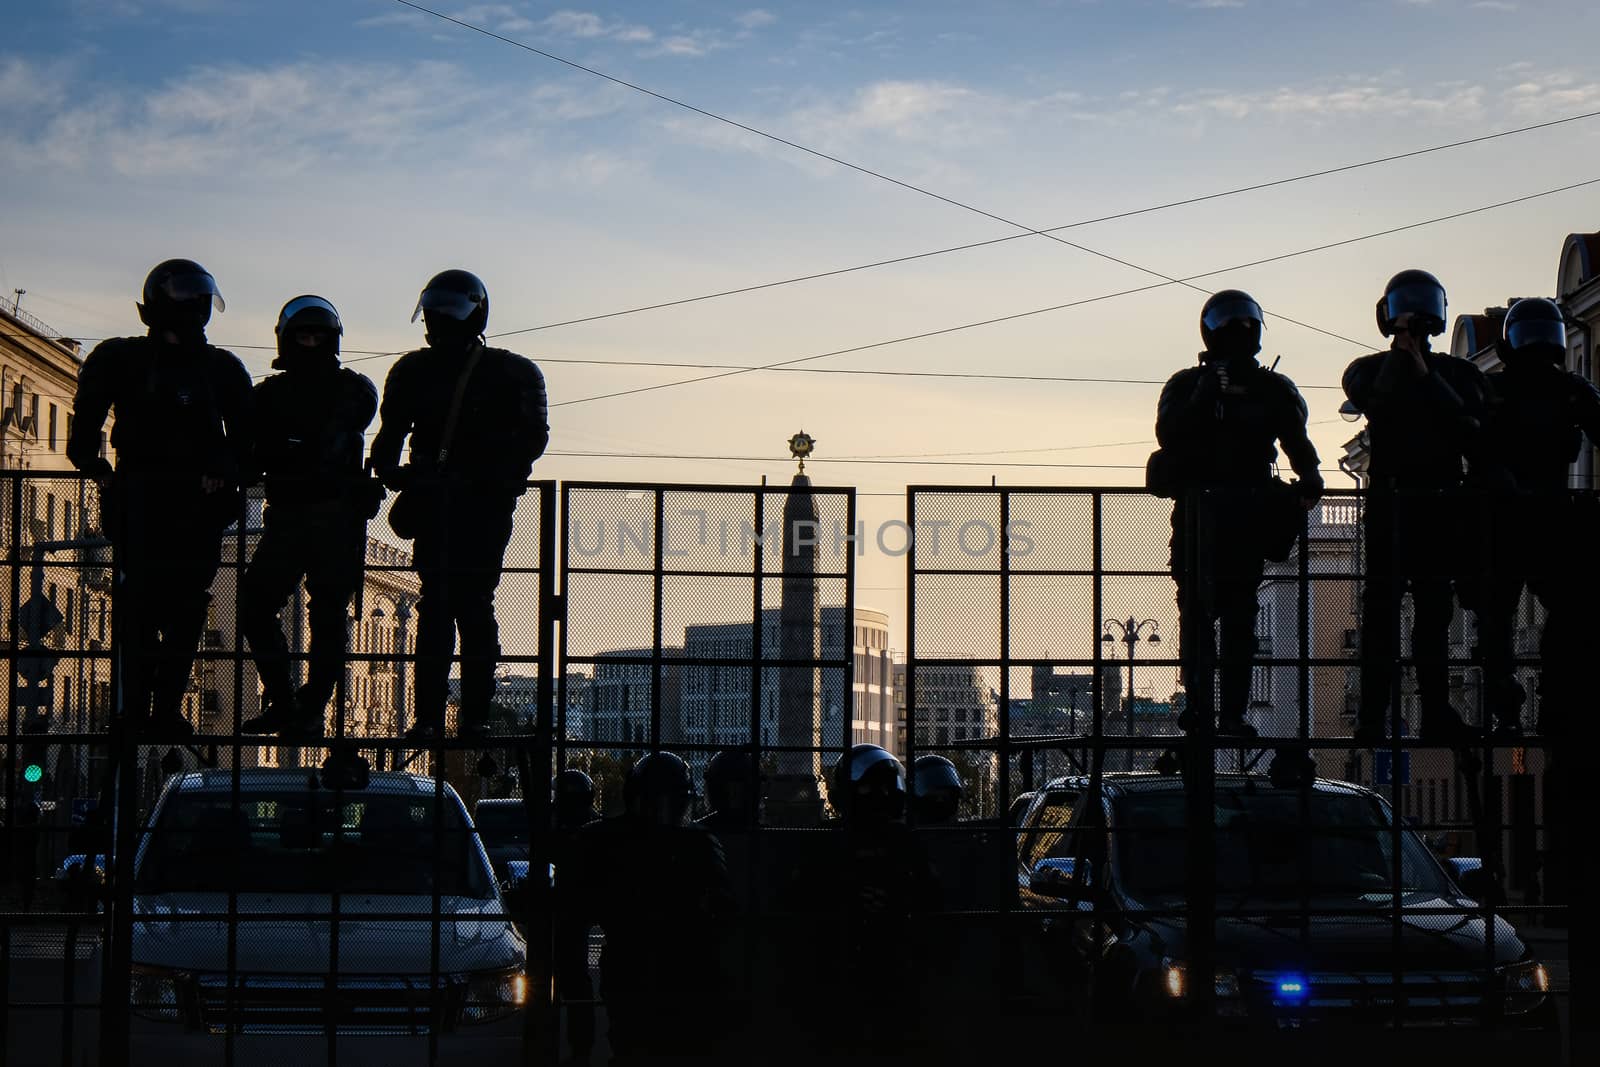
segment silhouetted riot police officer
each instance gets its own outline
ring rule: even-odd
[[[654,1057],[705,1057],[714,1047],[720,1000],[726,993],[724,976],[719,973],[718,920],[732,909],[733,901],[721,847],[715,835],[685,824],[694,795],[688,766],[673,753],[646,754],[628,773],[628,809],[623,815],[593,823],[581,830],[578,890],[569,898],[584,905],[606,934],[600,967],[614,1063],[655,1062]]]
[[[364,472],[364,432],[377,412],[378,391],[370,379],[339,364],[342,323],[334,306],[322,297],[304,294],[283,305],[276,328],[278,354],[272,365],[279,372],[255,386],[255,468],[265,478],[266,506],[263,534],[243,580],[239,626],[252,651],[263,688],[263,713],[243,724],[243,732],[314,736],[322,732],[324,710],[339,681],[347,648],[349,604],[360,586],[365,560],[367,522],[381,503],[382,487]],[[308,682],[296,692],[280,612],[303,578],[309,595],[310,661]]]
[[[125,725],[142,741],[191,736],[194,728],[181,714],[181,703],[205,622],[211,584],[219,568],[222,531],[239,516],[239,487],[251,453],[251,379],[235,355],[207,343],[205,332],[213,307],[223,310],[221,293],[212,275],[192,260],[168,260],[155,267],[145,279],[139,312],[148,336],[104,340],[87,356],[81,369],[67,444],[68,459],[102,486],[101,520],[117,551],[116,605],[124,651],[121,656]],[[118,456],[115,472],[101,450],[102,428],[109,412],[116,415],[110,441]]]
[[[782,972],[789,983],[779,996],[791,1008],[794,1032],[783,1037],[805,1056],[823,1052],[903,1052],[916,1041],[913,996],[918,936],[913,917],[938,909],[940,892],[925,851],[905,822],[907,795],[902,764],[878,745],[857,744],[834,764],[828,779],[828,803],[837,816],[815,857],[794,869],[785,908],[811,920],[791,931]]]
[[[1307,408],[1291,380],[1257,364],[1264,315],[1254,299],[1239,290],[1224,290],[1207,299],[1201,314],[1201,365],[1180,371],[1166,382],[1158,402],[1156,433],[1160,450],[1151,460],[1149,488],[1158,495],[1174,497],[1171,564],[1180,612],[1182,674],[1188,703],[1179,724],[1193,730],[1200,714],[1211,715],[1218,650],[1212,627],[1221,620],[1221,697],[1217,733],[1254,738],[1256,731],[1245,719],[1260,585],[1266,558],[1284,558],[1299,528],[1303,511],[1315,505],[1323,489],[1316,450],[1306,434]],[[1273,478],[1277,447],[1281,446],[1298,478],[1292,489]]]
[[[964,784],[955,765],[946,757],[927,753],[913,762],[912,777],[912,811],[917,826],[946,826],[954,824],[964,792]]]
[[[387,377],[370,463],[388,486],[402,491],[390,510],[390,524],[400,536],[415,537],[414,558],[420,581],[416,682],[416,722],[407,736],[424,741],[442,735],[451,656],[458,628],[461,640],[459,731],[466,737],[485,734],[500,649],[493,602],[512,528],[514,508],[535,462],[548,444],[547,403],[543,375],[531,361],[503,349],[487,347],[482,336],[487,324],[488,294],[480,278],[460,269],[437,274],[422,291],[412,318],[424,317],[428,346],[401,357]],[[401,446],[410,437],[410,464],[400,467]]]
[[[559,831],[575,831],[595,820],[597,816],[593,807],[595,788],[592,780],[588,774],[575,768],[567,768],[558,773],[552,780],[552,810],[555,827]]]
[[[709,813],[696,824],[718,835],[730,832],[744,833],[753,828],[755,817],[760,808],[760,775],[754,755],[748,749],[724,749],[714,754],[708,762],[703,776]]]
[[[1431,352],[1429,338],[1445,330],[1446,299],[1443,287],[1428,271],[1406,270],[1392,277],[1376,310],[1380,332],[1393,338],[1390,350],[1358,358],[1344,371],[1343,388],[1353,408],[1367,416],[1370,453],[1364,520],[1365,583],[1361,625],[1361,705],[1354,737],[1374,745],[1386,738],[1386,716],[1398,667],[1400,601],[1409,587],[1415,609],[1412,644],[1421,709],[1420,738],[1455,747],[1470,740],[1471,732],[1448,702],[1447,636],[1453,610],[1452,587],[1475,553],[1470,538],[1484,516],[1462,493],[1468,461],[1478,468],[1490,390],[1484,375],[1471,362]]]
[[[1589,558],[1600,531],[1592,497],[1575,495],[1569,488],[1569,467],[1578,457],[1583,436],[1600,443],[1600,391],[1583,376],[1565,370],[1566,336],[1562,308],[1548,299],[1524,299],[1513,304],[1505,316],[1498,351],[1504,368],[1489,376],[1494,399],[1487,449],[1506,466],[1516,487],[1498,513],[1491,595],[1480,624],[1486,673],[1500,736],[1518,736],[1523,691],[1515,680],[1512,621],[1525,584],[1546,609],[1540,644],[1540,734],[1563,736],[1565,716],[1586,700],[1582,663],[1593,646],[1592,613],[1596,571]]]

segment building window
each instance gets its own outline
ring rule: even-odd
[[[219,691],[215,689],[207,689],[202,692],[201,711],[208,714],[218,714],[221,710],[221,696]]]
[[[58,444],[58,408],[56,404],[50,403],[48,413],[48,448],[53,451],[57,450]]]
[[[73,505],[71,501],[63,501],[63,537],[69,539],[74,536],[72,523],[73,517]]]
[[[31,435],[36,441],[39,437],[39,421],[40,397],[38,393],[34,393],[32,397],[30,410],[31,420]]]
[[[47,492],[46,497],[46,539],[55,540],[56,502],[55,497]]]
[[[66,591],[66,609],[64,615],[65,629],[68,634],[73,633],[74,621],[75,590],[69,586]]]

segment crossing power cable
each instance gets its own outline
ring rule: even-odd
[[[1067,239],[1055,233],[1035,228],[913,183],[841,158],[603,72],[458,18],[450,16],[409,0],[393,0],[398,4],[584,72],[621,86],[837,165],[1022,231],[1024,236],[1039,236],[1092,256],[1201,292],[1210,293],[1188,279],[1178,279],[1159,271]],[[1276,318],[1365,349],[1363,342],[1277,312]]]
[[[1156,290],[1174,283],[1162,282],[1112,292],[1062,304],[874,344],[764,365],[739,365],[653,360],[593,359],[539,355],[539,363],[569,365],[718,370],[723,373],[600,396],[571,400],[554,406],[580,403],[756,371],[980,380],[1145,385],[1163,385],[1163,379],[900,370],[865,368],[826,368],[794,367],[794,363],[894,344],[942,333],[954,332]],[[1188,276],[1193,280],[1288,260],[1521,204],[1600,183],[1597,177],[1481,206]],[[389,351],[345,348],[342,352],[356,357],[342,360],[347,364],[401,355],[407,350]],[[276,351],[275,346],[215,342],[220,347],[233,350]],[[1301,389],[1338,389],[1339,385],[1299,384]],[[33,337],[32,333],[0,330],[0,336]],[[106,339],[97,337],[74,338],[83,344]]]
[[[876,349],[1059,311],[1162,288],[1178,282],[1172,279],[1035,309],[966,323],[749,368],[736,368],[713,374],[644,386],[561,402],[551,407],[565,406],[644,393],[747,373],[785,368],[811,361]],[[1423,221],[1195,274],[1183,279],[1183,283],[1282,261],[1504,207],[1534,199],[1600,183],[1600,176],[1554,189]],[[1302,388],[1337,389],[1337,385],[1307,385]]]
[[[1584,120],[1600,117],[1600,111],[1592,111],[1563,118],[1296,175],[1086,219],[1041,230],[1041,234],[1050,234],[1206,202],[1441,152]],[[490,334],[490,339],[521,335],[649,312],[792,285],[1021,240],[1034,235],[1030,233],[1017,233],[994,238],[910,254],[844,267],[623,309]]]

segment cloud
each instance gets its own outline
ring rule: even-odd
[[[767,10],[758,8],[749,10],[734,17],[735,23],[748,32],[773,24],[777,21],[777,16]]]
[[[1195,9],[1222,9],[1241,8],[1246,6],[1245,0],[1181,0],[1183,6]]]
[[[624,89],[596,86],[589,93],[556,83],[514,93],[475,78],[456,65],[441,62],[333,64],[322,60],[262,67],[203,67],[142,93],[108,88],[67,103],[59,94],[38,97],[47,110],[33,132],[7,134],[0,146],[19,166],[108,172],[127,179],[217,175],[278,177],[333,168],[364,171],[414,165],[417,158],[438,158],[442,133],[458,146],[502,145],[498,153],[540,158],[542,141],[563,125],[599,118],[625,107]],[[621,170],[621,164],[596,155],[581,169],[591,182]],[[31,69],[13,61],[0,65],[0,90],[15,80],[32,82]]]
[[[1518,5],[1507,0],[1477,0],[1470,5],[1473,9],[1506,13],[1518,11]]]
[[[537,23],[539,29],[549,34],[583,40],[609,39],[627,43],[645,42],[653,39],[656,33],[648,27],[617,20],[609,20],[595,13],[570,10],[558,10]]]
[[[41,64],[19,56],[0,57],[0,112],[7,111],[26,113],[49,109],[58,106],[65,100],[69,81],[69,72],[62,64]]]

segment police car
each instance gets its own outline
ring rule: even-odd
[[[1361,787],[1318,779],[1304,789],[1275,787],[1267,776],[1217,774],[1214,795],[1215,923],[1212,987],[1216,1028],[1224,1035],[1304,1033],[1315,1051],[1392,1054],[1409,1038],[1438,1053],[1448,1047],[1524,1062],[1553,1062],[1559,1042],[1549,974],[1503,917],[1489,921],[1455,876],[1440,865],[1415,832],[1395,826],[1384,798]],[[1187,860],[1203,839],[1190,833],[1185,783],[1175,775],[1105,773],[1096,807],[1087,777],[1057,778],[1035,796],[1019,830],[1018,889],[1020,906],[1038,911],[1047,952],[1066,982],[1073,1010],[1121,1037],[1180,1033],[1195,1013],[1186,1010],[1200,980],[1189,965]],[[1342,1046],[1329,1035],[1355,1038],[1354,1046]]]

